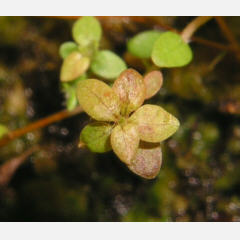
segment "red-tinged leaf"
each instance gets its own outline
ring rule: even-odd
[[[111,135],[111,143],[113,150],[120,159],[122,161],[127,164],[130,164],[131,160],[135,155],[139,144],[139,136],[137,126],[133,124],[128,124],[124,125],[119,125],[114,128]]]
[[[145,98],[148,99],[155,95],[160,89],[162,85],[163,81],[163,77],[161,72],[159,71],[152,71],[145,75],[144,79],[144,83],[146,88],[146,94]]]
[[[128,116],[131,112],[137,109],[143,104],[145,97],[145,86],[143,81],[143,77],[136,71],[132,69],[128,69],[123,72],[120,75],[116,81],[114,82],[113,89],[115,92],[119,97],[121,102],[121,111],[122,115]]]
[[[130,118],[130,121],[137,124],[139,129],[140,139],[147,142],[160,142],[166,139],[176,132],[180,124],[178,120],[172,115],[159,106],[155,105],[146,104],[138,109]]]
[[[154,143],[140,142],[140,144],[134,159],[132,160],[130,165],[128,165],[129,169],[135,173],[136,174],[144,178],[148,179],[152,179],[156,177],[160,170],[162,162],[162,153],[160,145],[160,143]]]

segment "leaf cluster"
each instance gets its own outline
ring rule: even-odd
[[[65,92],[67,100],[67,107],[70,111],[75,108],[77,104],[76,93],[76,83],[82,80],[87,78],[88,75],[93,74],[106,80],[111,81],[117,77],[118,77],[121,72],[126,69],[126,65],[124,61],[117,55],[113,52],[109,50],[99,50],[100,41],[102,36],[102,29],[98,19],[89,16],[81,18],[74,23],[72,30],[72,34],[74,41],[65,42],[60,46],[59,53],[63,60],[60,75],[60,79],[63,84],[63,91]]]
[[[171,136],[179,128],[179,121],[172,115],[159,106],[149,104],[143,105],[144,101],[155,94],[161,88],[162,82],[162,76],[161,72],[157,71],[150,72],[144,77],[136,71],[132,69],[127,69],[120,74],[111,87],[102,81],[95,79],[87,79],[79,82],[77,89],[77,96],[79,103],[83,109],[94,121],[85,126],[80,135],[80,141],[86,145],[91,151],[101,153],[108,151],[112,149],[122,162],[126,164],[131,171],[145,178],[150,179],[156,177],[161,167],[162,157],[160,142]]]

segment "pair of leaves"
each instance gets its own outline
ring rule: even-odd
[[[187,65],[192,59],[192,52],[188,44],[184,42],[180,35],[172,32],[167,32],[163,33],[156,31],[147,31],[139,34],[132,38],[128,43],[128,51],[135,56],[142,58],[151,58],[154,64],[159,67],[165,67],[169,68],[174,67],[179,67]]]
[[[145,86],[144,81],[141,75],[136,71],[132,69],[129,69],[124,71],[114,83],[112,88],[106,84],[100,81],[95,79],[91,79],[85,80],[79,83],[77,93],[79,102],[83,109],[92,117],[96,120],[101,121],[118,121],[121,115],[125,117],[140,107],[143,103],[145,99]]]
[[[117,55],[114,52],[107,50],[98,51],[99,43],[102,35],[102,31],[101,26],[99,22],[96,18],[92,17],[82,17],[73,25],[73,29],[72,31],[75,42],[67,42],[62,44],[59,51],[60,56],[64,59],[64,62],[61,71],[60,79],[64,82],[71,81],[75,79],[80,76],[89,69],[91,64],[91,71],[98,76],[106,79],[111,80],[119,76],[122,71],[126,69],[126,65],[124,61]]]

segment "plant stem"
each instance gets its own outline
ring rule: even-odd
[[[78,107],[72,111],[64,110],[49,116],[36,121],[36,122],[31,123],[28,125],[22,128],[9,132],[7,135],[0,139],[0,147],[1,147],[7,144],[11,141],[26,134],[26,133],[31,132],[38,129],[46,126],[50,124],[78,114],[82,112],[82,108],[80,107]]]
[[[216,17],[215,18],[224,36],[229,42],[232,46],[236,52],[238,60],[240,60],[240,48],[239,44],[234,35],[227,25],[223,18],[223,17],[218,16]]]
[[[39,150],[39,146],[37,145],[34,146],[27,150],[17,157],[14,158],[9,160],[1,165],[0,168],[0,188],[6,187],[9,182],[16,171],[25,161],[32,153]]]
[[[184,41],[187,43],[189,42],[192,36],[197,29],[213,18],[212,16],[201,16],[197,17],[186,26],[182,32],[181,35]]]
[[[232,46],[228,45],[223,45],[223,44],[208,40],[198,37],[194,36],[191,39],[191,40],[199,43],[206,46],[211,47],[218,49],[234,52],[235,52],[235,50]]]

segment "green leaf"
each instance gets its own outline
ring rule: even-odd
[[[97,47],[99,42],[101,38],[102,32],[101,26],[98,20],[94,17],[89,16],[85,16],[83,17],[82,17],[74,23],[72,31],[73,34],[73,38],[81,47],[90,46],[93,44]]]
[[[162,153],[160,143],[154,143],[140,142],[140,144],[134,159],[131,162],[128,166],[131,171],[140,176],[147,179],[152,179],[156,177],[160,170],[162,162]]]
[[[135,155],[136,154],[139,143],[139,138],[138,129],[136,125],[134,124],[126,124],[122,125],[117,125],[113,130],[111,136],[111,143],[113,151],[114,151],[121,161],[129,165],[132,159]]]
[[[152,62],[159,67],[169,67],[167,68],[175,67],[179,67],[187,65],[192,59],[192,52],[188,44],[184,42],[180,35],[172,32],[165,32],[158,38],[154,44],[153,50],[152,53]]]
[[[138,124],[139,133],[140,135],[140,139],[147,142],[160,142],[166,139],[176,132],[180,124],[178,120],[172,115],[159,106],[155,105],[146,104],[138,109],[130,118],[130,121],[134,123]]]
[[[1,124],[0,125],[0,138],[1,138],[6,134],[7,134],[9,130],[8,129],[5,125]]]
[[[76,51],[78,51],[78,46],[73,42],[69,42],[71,41],[67,42],[66,42],[62,44],[61,45],[59,49],[59,53],[62,58],[64,59],[73,52]]]
[[[76,91],[73,87],[69,86],[65,87],[67,86],[64,86],[64,90],[66,94],[67,101],[66,102],[67,109],[70,111],[74,109],[77,105],[78,104],[76,95]]]
[[[155,95],[160,89],[162,85],[163,79],[162,73],[159,71],[154,71],[150,72],[144,76],[144,82],[146,90],[146,94],[145,99],[148,99]]]
[[[99,76],[109,80],[113,79],[119,76],[120,73],[126,69],[126,65],[124,61],[117,55],[111,51],[107,50],[102,50],[104,51],[99,51],[95,56],[93,60],[91,65],[91,69],[93,72],[94,73]]]
[[[120,111],[120,101],[118,97],[114,92],[110,86],[103,82],[99,80],[93,79],[87,79],[79,82],[77,89],[77,95],[79,103],[85,112],[93,118],[100,121],[117,121]]]
[[[110,137],[111,132],[113,127],[109,124],[100,122],[94,122],[96,123],[91,123],[84,127],[81,133],[80,137],[80,141],[81,141],[87,145],[87,146],[92,152],[103,153],[111,150]]]
[[[78,52],[73,52],[65,59],[61,68],[60,78],[62,82],[66,82],[71,81],[75,79],[85,73],[89,67],[90,61],[90,59],[86,57],[84,57]]]
[[[114,83],[112,88],[113,90],[118,96],[121,102],[121,111],[122,115],[127,116],[133,111],[137,109],[143,104],[145,97],[145,86],[143,81],[143,77],[136,71],[133,69],[128,69],[123,72],[120,75]]]
[[[81,81],[87,78],[87,76],[88,75],[84,74],[83,75],[74,80],[70,82],[66,82],[62,83],[63,90],[65,94],[67,100],[66,103],[67,109],[70,111],[74,109],[78,104],[76,93],[77,89],[77,84]]]
[[[131,39],[129,41],[127,45],[128,51],[133,55],[140,58],[150,58],[152,52],[153,46],[155,42],[159,37],[162,33],[158,31],[151,30],[149,31],[145,31],[138,34]]]

